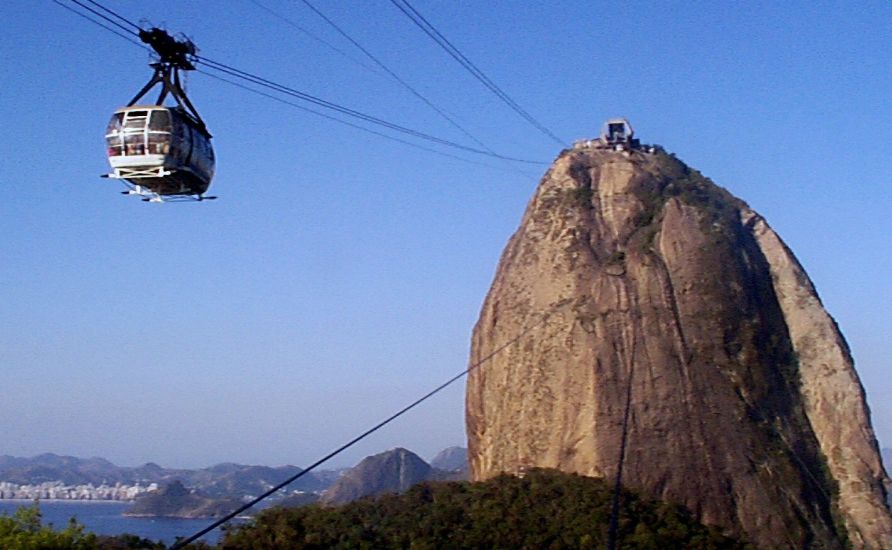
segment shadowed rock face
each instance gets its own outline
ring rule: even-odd
[[[864,398],[848,349],[832,318],[824,310],[804,270],[766,222],[737,199],[666,153],[627,153],[589,149],[565,150],[542,180],[517,231],[506,247],[473,335],[471,362],[476,363],[519,335],[519,339],[469,375],[466,406],[471,474],[475,481],[536,466],[610,478],[616,476],[627,391],[632,393],[623,484],[688,507],[698,518],[766,548],[842,548],[847,538],[856,548],[892,548],[892,519],[886,506],[884,485],[889,481],[882,466]]]

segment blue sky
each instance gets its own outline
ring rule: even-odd
[[[214,135],[218,161],[213,203],[154,205],[119,195],[114,183],[97,177],[107,170],[102,135],[111,112],[128,101],[150,75],[145,51],[49,2],[13,0],[0,4],[6,28],[0,47],[3,70],[0,199],[0,361],[5,375],[0,402],[0,454],[29,455],[45,452],[103,456],[126,466],[152,460],[167,466],[202,466],[223,461],[305,465],[465,367],[471,331],[500,255],[544,169],[561,148],[501,104],[387,2],[315,2],[332,19],[488,146],[502,154],[542,161],[543,165],[517,166],[460,152],[461,160],[413,148],[316,117],[199,74],[188,76],[189,92]],[[644,141],[661,144],[760,211],[797,254],[852,347],[881,443],[892,447],[892,380],[886,373],[892,349],[889,147],[892,137],[888,60],[892,47],[889,4],[804,2],[726,3],[454,2],[417,0],[416,7],[513,98],[565,141],[595,136],[606,117],[628,116]],[[204,56],[394,122],[462,143],[469,140],[391,80],[331,50],[247,0],[185,2],[104,0],[124,16],[190,34]],[[463,383],[457,385],[339,458],[338,465],[399,444],[428,458],[445,446],[463,444]],[[258,0],[361,60],[362,56],[298,1]]]

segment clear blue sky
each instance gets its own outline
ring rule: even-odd
[[[203,466],[222,461],[305,465],[466,366],[470,333],[505,242],[514,230],[545,166],[520,167],[460,154],[480,165],[422,151],[313,116],[198,74],[189,75],[189,92],[214,134],[219,166],[211,203],[154,205],[119,195],[117,184],[97,177],[107,169],[102,134],[111,111],[127,102],[150,75],[145,52],[48,1],[10,0],[2,3],[0,158],[0,360],[4,380],[0,402],[0,454],[29,455],[45,452],[104,457],[128,466],[152,460],[166,466]],[[417,8],[514,99],[566,141],[595,136],[606,117],[628,116],[645,142],[660,143],[762,212],[798,255],[852,347],[880,441],[892,447],[892,277],[889,150],[892,136],[890,3],[797,2],[626,3],[415,0]],[[190,34],[205,56],[400,124],[457,141],[469,141],[397,84],[328,49],[247,0],[190,2],[103,0],[122,15]],[[385,0],[317,3],[318,7],[495,151],[549,163],[560,149],[488,93]],[[443,447],[464,443],[462,382],[337,460],[339,466],[399,444],[428,458]],[[299,1],[258,0],[351,54],[363,58]]]

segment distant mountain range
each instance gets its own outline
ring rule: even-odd
[[[160,485],[166,485],[175,480],[210,497],[232,497],[241,498],[247,495],[257,495],[302,470],[295,466],[268,467],[225,463],[201,469],[168,469],[151,462],[137,467],[121,467],[101,458],[84,459],[47,453],[30,458],[0,456],[0,481],[24,485],[34,485],[47,482],[60,482],[66,485],[113,485],[117,483],[128,485],[156,483]],[[319,492],[327,488],[339,477],[341,470],[323,470],[311,472],[288,487],[290,491]]]
[[[183,517],[201,507],[205,514],[208,502],[198,502],[197,498],[212,499],[242,499],[259,495],[302,470],[296,466],[269,467],[224,463],[201,469],[172,469],[149,463],[135,467],[121,467],[101,458],[85,459],[48,453],[29,458],[0,455],[0,481],[20,485],[35,485],[58,482],[64,485],[142,485],[158,484],[160,490],[138,498],[139,507],[131,512],[140,515],[176,515]],[[344,503],[364,496],[388,492],[401,492],[418,482],[432,480],[459,480],[467,478],[467,450],[461,447],[450,447],[437,454],[429,464],[410,451],[398,448],[366,458],[350,469],[312,471],[288,486],[278,497],[283,506],[301,506],[320,500],[332,504]],[[183,489],[192,496],[184,498]]]

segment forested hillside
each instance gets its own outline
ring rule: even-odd
[[[555,471],[530,470],[523,478],[504,475],[482,482],[439,482],[418,484],[403,495],[388,495],[360,500],[340,507],[311,506],[297,509],[274,508],[261,513],[253,522],[229,532],[221,543],[223,549],[262,548],[295,549],[356,548],[605,548],[611,509],[612,489],[605,481]],[[619,531],[620,546],[624,548],[698,548],[705,549],[746,548],[743,544],[724,536],[716,529],[702,526],[680,507],[651,500],[623,491]]]

